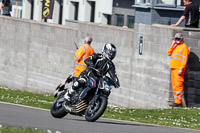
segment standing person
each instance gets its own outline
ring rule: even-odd
[[[167,55],[170,56],[171,56],[170,69],[171,67],[171,78],[173,93],[174,99],[174,103],[170,106],[177,107],[181,107],[182,105],[183,86],[184,79],[184,75],[186,66],[188,59],[189,50],[187,45],[184,42],[183,35],[180,33],[176,33],[175,36],[174,40],[173,40],[171,45],[168,50]]]
[[[0,4],[0,10],[3,9],[3,11],[2,15],[9,16],[11,16],[10,11],[12,11],[12,4],[10,0],[2,0],[2,2]]]
[[[92,42],[92,37],[88,36],[86,37],[85,38],[85,42],[84,40],[85,45],[84,46],[80,46],[76,52],[74,58],[76,62],[76,66],[75,71],[73,76],[75,77],[75,78],[79,76],[81,72],[85,70],[87,66],[84,62],[84,60],[94,53],[94,51],[92,47],[90,46]]]
[[[75,82],[77,78],[78,76],[79,78],[80,73],[85,70],[87,66],[84,61],[87,58],[94,53],[94,51],[92,47],[90,46],[92,42],[92,37],[89,36],[85,37],[84,46],[79,46],[81,47],[77,48],[77,50],[75,54],[74,58],[76,62],[76,67],[74,73],[71,75],[58,86],[60,87],[64,85],[68,82],[68,83],[72,81]],[[57,93],[56,91],[55,93]]]
[[[181,17],[176,24],[172,24],[171,26],[173,27],[177,26],[183,22],[183,20],[187,19],[186,20],[185,23],[185,27],[192,28],[198,28],[199,20],[199,6],[193,3],[192,0],[183,0],[185,7],[184,11]]]

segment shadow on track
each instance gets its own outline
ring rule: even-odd
[[[136,123],[132,122],[134,123],[131,123],[131,120],[129,124],[128,121],[122,122],[118,121],[114,122],[114,121],[112,118],[113,121],[106,121],[101,119],[94,122],[90,122],[93,123],[100,123],[104,124],[117,125],[132,126],[141,126],[152,127],[156,127],[156,125],[152,125]],[[79,121],[88,122],[86,120],[78,119],[71,118],[67,118],[68,120]]]

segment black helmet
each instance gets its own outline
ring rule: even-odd
[[[106,43],[103,48],[102,50],[102,54],[107,58],[110,60],[113,60],[115,58],[116,54],[116,46],[115,48],[114,44],[108,43]]]

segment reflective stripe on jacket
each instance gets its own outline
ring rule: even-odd
[[[189,50],[187,45],[185,44],[182,44],[178,45],[173,48],[170,47],[168,50],[167,54],[169,55],[167,56],[171,56],[170,68],[185,68],[187,63],[188,59]]]
[[[84,60],[94,53],[94,52],[93,48],[89,45],[85,44],[87,45],[81,46],[80,47],[76,52],[74,58],[75,59],[77,63],[76,62],[76,67],[75,71],[74,76],[78,77],[79,76],[81,72],[85,70],[87,66],[84,62]]]

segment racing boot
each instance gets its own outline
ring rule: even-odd
[[[65,100],[70,101],[70,99],[74,92],[76,92],[71,88],[73,87],[69,88],[64,96]]]
[[[81,79],[80,81],[75,81],[70,89],[68,89],[66,94],[64,95],[66,96],[64,96],[67,101],[70,101],[70,97],[72,96],[75,91],[76,90],[77,90],[82,82],[81,83]],[[80,83],[79,84],[79,82],[80,82]]]

